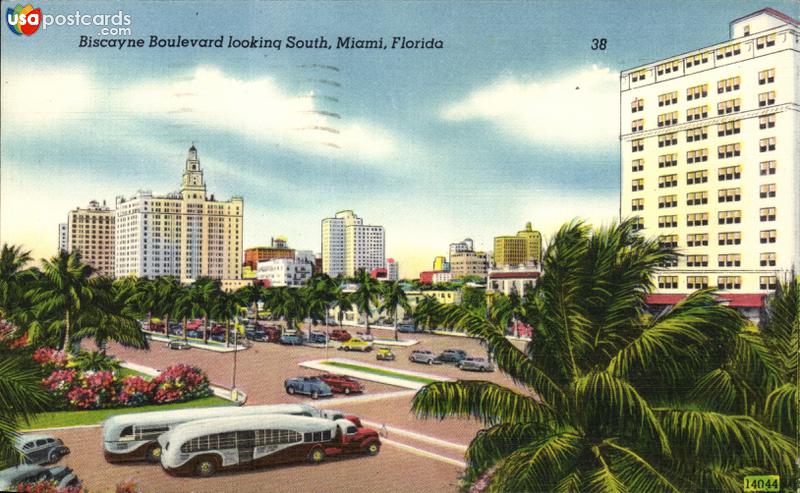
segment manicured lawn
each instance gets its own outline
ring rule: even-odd
[[[223,406],[236,405],[232,402],[215,396],[211,396],[181,403],[133,407],[79,411],[58,411],[37,415],[29,425],[21,425],[26,429],[37,429],[98,424],[112,415],[173,409],[203,407],[208,406]]]
[[[438,380],[412,375],[386,370],[352,364],[338,362],[336,361],[324,361],[320,363],[322,364],[337,367],[350,369],[364,372],[379,375],[427,384],[439,381]]]
[[[122,367],[117,370],[117,375],[122,378],[129,376],[139,376],[149,380],[153,377],[148,375],[125,367]]]

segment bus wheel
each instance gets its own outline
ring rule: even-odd
[[[157,446],[153,446],[148,449],[145,456],[146,460],[151,463],[156,463],[160,461],[161,455],[161,451],[162,453],[161,447]]]
[[[318,399],[319,395],[317,391],[316,390],[311,393],[312,400],[313,399]]]
[[[325,458],[325,451],[321,448],[314,448],[310,453],[308,457],[309,462],[313,464],[319,464],[323,462]]]
[[[209,459],[202,459],[197,465],[195,470],[197,475],[201,477],[210,477],[215,473],[216,469],[215,463]]]
[[[366,453],[371,456],[373,456],[378,455],[378,454],[380,450],[380,446],[376,443],[374,442],[369,445],[368,445],[366,449]]]
[[[344,392],[345,395],[349,395],[351,392],[349,387],[345,387]]]

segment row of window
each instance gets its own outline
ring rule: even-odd
[[[741,178],[742,165],[736,165],[719,168],[718,173],[718,180],[723,181],[737,179]],[[677,154],[668,154],[664,155],[660,155],[658,159],[658,168],[664,168],[673,167],[678,165]],[[762,176],[775,175],[777,167],[775,160],[763,161],[759,163],[759,174]],[[644,170],[644,159],[639,158],[632,160],[632,172],[640,172]],[[687,162],[692,163],[697,162],[698,154],[694,150],[687,154]],[[704,156],[702,153],[698,156],[704,161]],[[689,161],[691,155],[692,161]]]
[[[741,156],[741,143],[732,143],[718,146],[718,158],[720,159]],[[678,144],[678,133],[671,133],[658,136],[658,147],[661,148]],[[706,161],[708,154],[707,148],[687,152],[687,160],[689,163]],[[765,152],[776,150],[776,137],[759,139],[759,152]],[[640,152],[644,150],[644,139],[635,139],[631,141],[631,152]],[[698,152],[700,159],[698,159]]]
[[[718,225],[729,224],[740,224],[742,215],[740,210],[727,210],[718,212]],[[706,211],[705,212],[689,213],[686,216],[686,226],[707,226],[709,223],[709,215]],[[670,228],[678,226],[678,215],[662,215],[658,217],[658,228]],[[761,222],[770,222],[776,220],[776,207],[759,208],[759,218]]]
[[[742,280],[740,276],[717,276],[717,287],[721,289],[733,290],[734,289],[741,289]],[[687,276],[686,289],[705,289],[709,287],[709,281],[708,276]],[[658,276],[658,287],[661,289],[679,289],[678,276]],[[771,290],[777,288],[777,281],[776,276],[759,276],[759,286],[761,290]]]

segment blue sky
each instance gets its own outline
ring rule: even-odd
[[[471,236],[479,248],[491,249],[492,236],[516,232],[529,220],[548,237],[563,222],[577,216],[597,223],[615,218],[618,208],[618,71],[720,41],[728,37],[728,21],[767,6],[762,2],[556,2],[452,3],[442,2],[308,3],[60,2],[36,3],[47,14],[111,14],[121,10],[131,16],[132,37],[217,37],[312,38],[322,35],[334,44],[338,35],[390,41],[392,36],[443,40],[442,50],[137,49],[77,48],[80,34],[97,37],[98,27],[51,26],[28,37],[15,37],[4,24],[0,46],[2,93],[0,165],[0,241],[25,244],[39,258],[56,252],[58,226],[70,208],[148,188],[162,194],[178,189],[187,147],[196,142],[210,192],[223,199],[235,194],[245,197],[245,247],[268,243],[271,236],[286,235],[293,247],[319,251],[320,219],[351,207],[369,223],[386,226],[388,255],[401,261],[401,275],[413,277],[452,242]],[[768,4],[790,15],[800,17],[800,3],[779,1]],[[608,38],[606,51],[591,51],[591,38]],[[2,1],[3,12],[17,3]]]

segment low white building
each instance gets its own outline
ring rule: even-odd
[[[393,258],[389,258],[386,265],[387,275],[387,280],[391,281],[395,281],[399,279],[399,265],[397,261]]]
[[[487,293],[498,292],[508,295],[515,292],[522,297],[528,289],[532,289],[536,284],[541,274],[540,269],[532,264],[526,265],[522,264],[518,266],[508,266],[496,269],[491,269],[488,271],[487,288]]]
[[[453,278],[451,272],[447,271],[441,271],[439,272],[435,272],[432,277],[432,283],[436,284],[437,283],[444,283],[451,282]]]
[[[313,252],[302,251],[298,251],[294,259],[274,259],[258,262],[256,277],[260,280],[268,280],[270,287],[297,286],[301,286],[312,277],[314,269],[314,257]]]

